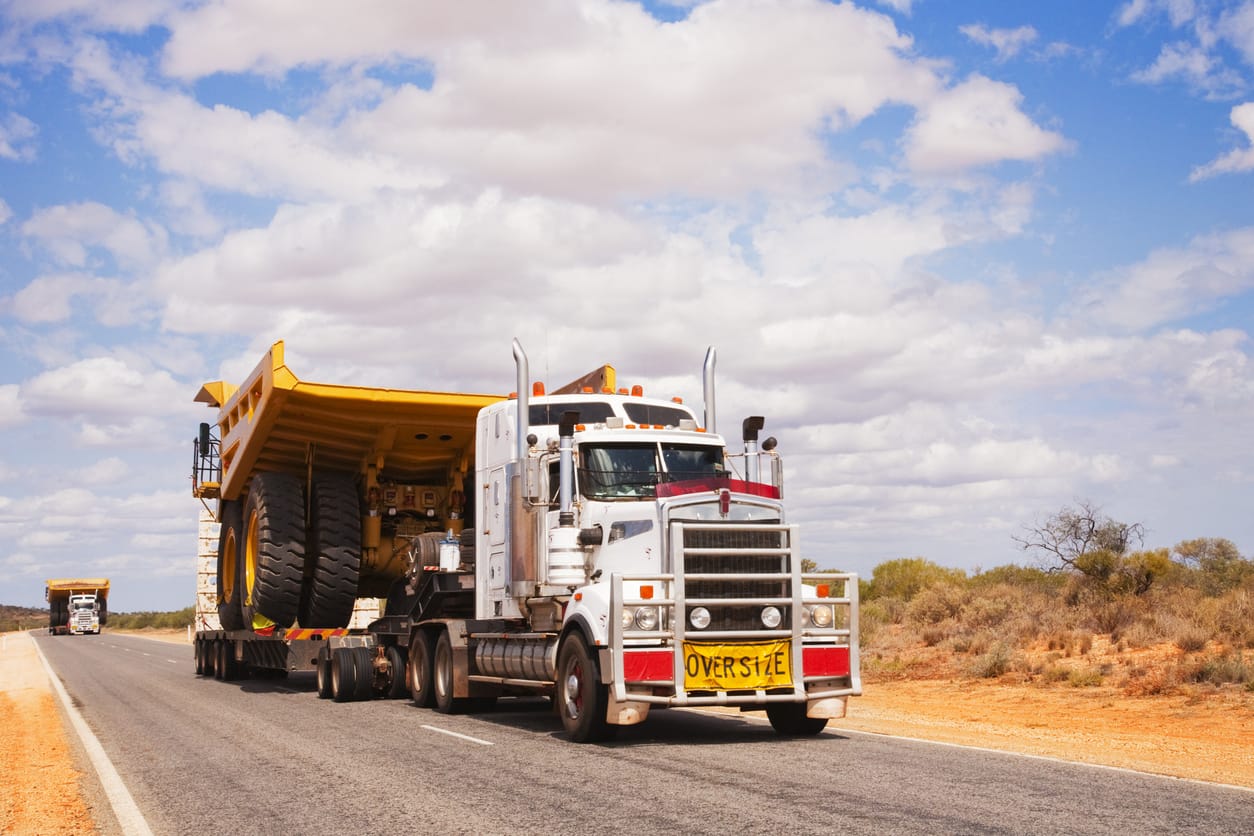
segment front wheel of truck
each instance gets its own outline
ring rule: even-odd
[[[607,723],[608,687],[600,681],[598,665],[582,635],[576,632],[567,636],[559,651],[557,671],[556,696],[557,707],[565,730],[572,741],[580,743],[601,741],[614,737],[618,727]]]
[[[771,725],[779,735],[792,737],[816,735],[823,731],[827,723],[827,718],[813,718],[806,716],[806,703],[769,703],[766,709],[768,718]]]

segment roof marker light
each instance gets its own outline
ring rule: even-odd
[[[643,386],[638,384],[631,387],[631,395],[635,397],[643,397]]]
[[[682,397],[676,396],[671,399],[673,403],[680,404],[684,403]]]
[[[535,381],[532,385],[532,395],[534,396],[541,397],[545,395],[545,387],[542,381]]]

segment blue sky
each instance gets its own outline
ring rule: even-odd
[[[512,389],[511,338],[523,340],[537,375],[560,383],[606,361],[648,390],[698,403],[705,346],[717,346],[722,428],[758,412],[781,442],[792,518],[803,525],[807,555],[823,566],[863,572],[894,557],[920,556],[968,570],[1030,560],[1010,538],[1063,505],[1089,500],[1117,519],[1145,524],[1152,548],[1195,537],[1225,537],[1254,553],[1254,363],[1254,2],[1182,0],[1041,3],[780,0],[379,3],[125,0],[0,0],[0,603],[40,605],[45,577],[90,574],[114,578],[115,610],[175,609],[192,603],[197,504],[189,492],[190,442],[211,413],[191,400],[204,380],[240,380],[275,339],[285,339],[289,365],[304,379],[415,388],[505,392]]]

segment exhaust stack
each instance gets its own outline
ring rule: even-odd
[[[715,409],[715,387],[714,376],[716,361],[716,352],[714,346],[709,346],[707,352],[703,369],[703,381],[705,408],[705,429],[711,433],[717,433]]]

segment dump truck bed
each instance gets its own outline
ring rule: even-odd
[[[370,463],[397,480],[441,484],[452,470],[468,470],[473,456],[475,423],[478,411],[504,397],[499,395],[434,392],[325,384],[302,381],[285,365],[283,341],[278,341],[238,389],[219,381],[204,384],[195,400],[219,408],[218,425],[222,471],[220,483],[196,484],[196,493],[205,498],[239,499],[254,473],[274,471],[305,475],[309,470],[359,472]]]
[[[110,582],[107,578],[87,578],[85,579],[49,579],[46,583],[46,599],[50,602],[56,600],[68,600],[72,594],[96,594],[101,601],[107,600]]]

